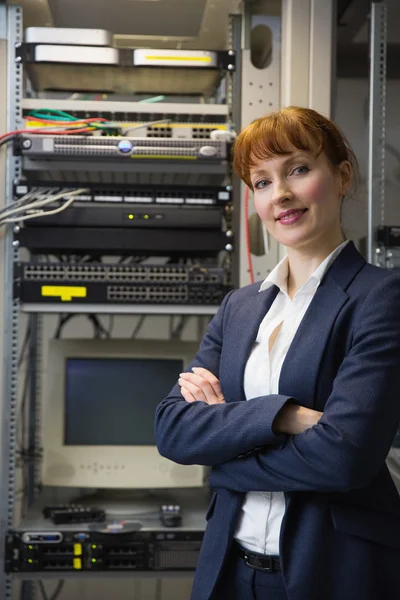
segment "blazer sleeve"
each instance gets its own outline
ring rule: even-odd
[[[201,400],[190,404],[183,400],[178,383],[156,409],[155,422],[155,437],[157,446],[161,455],[181,464],[196,464],[211,466],[225,462],[260,447],[267,445],[282,445],[286,436],[274,433],[271,428],[278,411],[292,398],[284,395],[269,395],[267,403],[265,396],[253,399],[249,402],[231,400],[223,404],[209,405]],[[209,325],[196,356],[187,369],[189,372],[193,366],[206,368],[219,378],[220,359],[225,322],[228,321],[227,306],[234,292],[230,292],[225,298],[218,312]]]
[[[243,458],[230,461],[213,469],[210,475],[211,487],[222,487],[241,492],[254,491],[343,491],[364,487],[369,484],[383,466],[400,419],[400,277],[392,274],[386,277],[373,287],[367,296],[356,319],[352,348],[340,367],[322,417],[318,424],[298,436],[288,437],[283,449],[266,449]]]

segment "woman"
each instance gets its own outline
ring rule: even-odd
[[[343,234],[340,217],[343,199],[357,173],[357,162],[348,144],[334,123],[312,110],[292,106],[254,122],[238,136],[234,152],[234,165],[239,175],[253,191],[256,210],[270,234],[287,247],[287,255],[262,284],[253,284],[228,294],[208,329],[192,365],[156,411],[156,437],[160,453],[178,463],[211,465],[210,482],[213,493],[191,599],[196,600],[396,600],[400,593],[400,500],[384,462],[400,419],[400,278],[391,272],[368,265]]]

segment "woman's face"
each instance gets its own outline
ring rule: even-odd
[[[271,235],[279,242],[290,248],[298,249],[315,247],[319,244],[325,245],[330,242],[339,242],[342,238],[340,218],[342,197],[347,191],[342,182],[349,180],[350,165],[346,162],[341,163],[335,172],[324,153],[315,156],[312,152],[294,149],[287,155],[273,157],[256,163],[249,172],[254,192],[254,199],[256,211]]]

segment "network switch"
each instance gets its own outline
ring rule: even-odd
[[[15,270],[14,294],[25,304],[32,303],[71,303],[75,302],[93,304],[148,304],[219,305],[225,295],[231,288],[226,282],[226,277],[223,269],[217,268],[188,267],[177,265],[160,266],[152,265],[141,266],[131,265],[127,266],[119,265],[67,263],[63,264],[45,263],[20,263]]]

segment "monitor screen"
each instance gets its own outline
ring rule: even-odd
[[[175,384],[179,373],[183,370],[183,361],[175,359],[123,358],[70,358],[66,360],[65,421],[65,445],[90,446],[143,446],[154,445],[154,417],[156,408],[160,401]]]
[[[84,339],[54,339],[49,342],[47,367],[44,376],[43,441],[42,483],[46,485],[94,488],[165,489],[176,487],[201,487],[204,483],[205,469],[197,465],[180,465],[159,455],[154,438],[154,421],[156,408],[177,382],[180,373],[188,367],[198,349],[197,343],[178,340]]]

